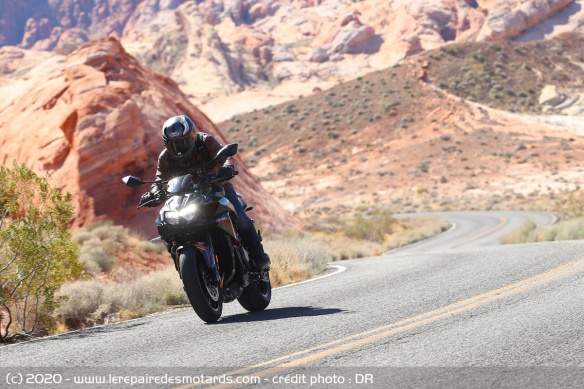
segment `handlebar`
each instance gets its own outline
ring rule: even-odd
[[[147,205],[152,203],[156,203],[160,204],[165,201],[169,198],[169,194],[166,189],[161,185],[167,184],[170,180],[156,182],[160,188],[155,194],[154,198],[143,203],[140,203],[137,208],[140,208]],[[202,178],[198,184],[194,184],[194,187],[208,185],[227,181],[231,179],[240,173],[237,171],[233,171],[233,175],[229,177],[217,177],[214,173],[210,173],[208,176]]]
[[[208,175],[206,180],[202,180],[199,184],[200,185],[211,184],[219,182],[224,182],[229,180],[239,174],[239,173],[237,170],[233,171],[233,175],[229,177],[217,177],[213,172]]]

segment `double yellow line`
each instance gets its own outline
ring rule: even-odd
[[[584,257],[549,271],[504,287],[481,294],[437,309],[390,324],[346,337],[293,353],[245,368],[225,373],[226,376],[244,375],[249,374],[255,377],[265,377],[277,374],[292,368],[299,366],[381,340],[440,320],[445,319],[506,297],[511,296],[544,284],[584,271]],[[216,388],[228,388],[236,385],[220,385]],[[182,387],[187,389],[196,385]]]

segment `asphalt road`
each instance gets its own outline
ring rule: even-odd
[[[584,242],[577,241],[498,246],[500,237],[524,224],[527,218],[544,225],[554,222],[553,216],[546,214],[511,212],[469,212],[463,213],[424,214],[448,218],[454,227],[438,237],[376,257],[334,263],[330,273],[321,278],[274,290],[271,304],[265,312],[249,314],[236,303],[225,304],[222,320],[212,325],[202,323],[191,308],[0,348],[0,385],[45,374],[41,379],[62,380],[51,387],[82,386],[74,383],[96,376],[111,380],[104,387],[109,387],[132,376],[146,387],[157,377],[163,377],[161,387],[194,387],[190,383],[211,382],[226,387],[244,387],[252,381],[255,387],[314,387],[563,387],[584,387]]]

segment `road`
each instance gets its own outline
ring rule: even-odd
[[[223,318],[216,324],[204,324],[190,308],[0,348],[0,380],[5,380],[7,374],[38,372],[59,373],[69,381],[74,374],[162,375],[173,374],[197,377],[192,383],[207,379],[223,387],[244,387],[231,381],[256,381],[254,387],[308,387],[312,380],[322,387],[584,387],[584,242],[574,241],[498,246],[500,236],[521,226],[529,219],[541,224],[551,224],[555,219],[549,214],[513,212],[469,212],[421,215],[448,218],[454,227],[440,236],[381,256],[333,263],[330,275],[274,290],[272,303],[266,311],[252,314],[245,312],[237,303],[225,304]],[[182,381],[176,381],[163,387],[194,387]]]

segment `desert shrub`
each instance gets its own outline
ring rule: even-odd
[[[73,240],[82,246],[79,259],[86,272],[90,274],[96,274],[102,272],[109,272],[113,267],[115,263],[114,256],[115,252],[129,246],[131,241],[128,231],[125,227],[121,226],[115,225],[110,221],[104,221],[82,229],[73,236]]]
[[[67,225],[73,217],[73,207],[70,194],[63,194],[56,188],[50,186],[48,176],[40,177],[24,165],[13,162],[13,168],[0,167],[0,342],[6,342],[29,337],[45,332],[54,327],[55,322],[50,314],[59,306],[60,301],[55,294],[67,280],[80,276],[81,267],[78,261],[79,247],[72,241]]]
[[[58,309],[58,314],[66,318],[68,326],[72,328],[77,327],[79,323],[87,321],[100,307],[103,301],[104,289],[104,285],[96,280],[86,280],[64,284],[60,290],[59,294],[64,297],[64,301]]]
[[[76,281],[63,285],[59,293],[65,300],[57,312],[62,321],[70,328],[76,328],[105,323],[122,319],[139,317],[151,313],[163,310],[167,305],[181,305],[188,304],[188,300],[182,288],[182,284],[176,270],[171,266],[164,270],[158,271],[145,275],[137,275],[132,279],[111,283],[105,283],[95,280]]]
[[[396,221],[393,217],[393,214],[389,211],[377,209],[366,215],[359,214],[344,224],[343,231],[347,237],[360,240],[366,240],[381,243],[385,241],[386,235],[391,234]]]
[[[447,220],[441,219],[413,218],[399,219],[399,228],[395,227],[395,232],[390,236],[386,244],[387,251],[389,250],[405,246],[437,235],[447,230],[451,225]]]
[[[277,234],[271,235],[264,243],[265,250],[270,256],[271,262],[270,271],[273,285],[279,285],[294,282],[308,278],[313,275],[322,272],[326,267],[327,263],[333,259],[333,255],[326,241],[315,236],[301,232],[295,231],[282,234]]]
[[[520,229],[511,234],[505,236],[501,238],[501,244],[511,244],[532,242],[535,241],[533,237],[535,236],[535,232],[537,225],[531,221],[529,221]]]
[[[571,193],[564,199],[557,201],[554,207],[554,212],[566,219],[579,218],[584,217],[584,196],[580,192],[576,193]]]
[[[100,272],[108,272],[112,269],[115,262],[113,252],[108,251],[103,246],[95,245],[100,243],[93,241],[88,241],[89,243],[81,248],[79,259],[83,266],[84,271],[90,274],[96,274]]]
[[[73,240],[81,245],[80,261],[83,265],[86,272],[93,275],[111,271],[115,264],[115,256],[117,251],[125,249],[132,249],[141,252],[161,254],[166,251],[164,246],[160,244],[155,244],[149,241],[136,236],[132,236],[126,227],[115,225],[110,221],[103,221],[82,229],[73,235]]]
[[[145,240],[140,240],[136,245],[137,249],[144,252],[151,253],[162,254],[166,252],[168,252],[167,251],[164,245],[160,244],[152,243],[151,241]]]
[[[578,218],[564,221],[548,226],[537,226],[531,222],[527,224],[519,231],[502,239],[502,243],[507,244],[537,242],[571,240],[579,240],[584,239],[584,218]]]

